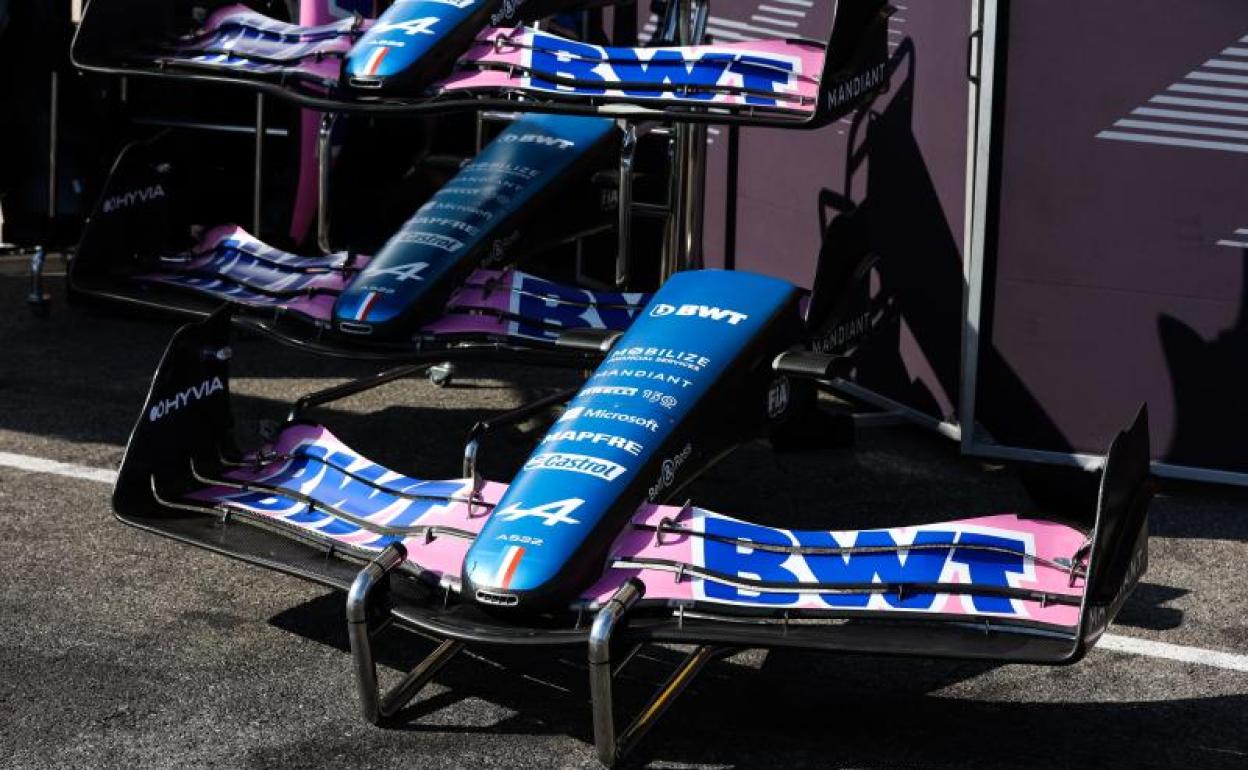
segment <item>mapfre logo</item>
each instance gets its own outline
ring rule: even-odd
[[[105,199],[102,205],[102,211],[107,214],[136,205],[146,203],[165,197],[165,192],[160,184],[156,184],[148,187],[124,193]]]
[[[748,319],[749,315],[735,311],[705,305],[687,304],[677,306],[660,303],[653,306],[648,314],[652,317],[693,317],[725,322],[735,326]]]

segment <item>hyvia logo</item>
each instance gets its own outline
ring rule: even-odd
[[[579,454],[563,453],[542,453],[531,458],[524,464],[524,470],[557,470],[584,474],[606,481],[614,481],[628,470],[622,465],[599,458]]]
[[[149,422],[155,422],[166,416],[182,409],[191,403],[202,399],[224,390],[224,385],[220,377],[214,377],[210,380],[206,380],[175,394],[172,398],[159,400],[153,404],[149,411]]]
[[[102,205],[102,211],[107,214],[139,204],[147,203],[165,197],[166,193],[161,185],[157,184],[148,187],[127,192],[105,199]]]
[[[678,306],[660,303],[651,308],[649,315],[657,318],[673,316],[680,317],[693,317],[725,322],[734,326],[738,325],[750,317],[746,314],[722,308],[695,304],[685,304]]]
[[[549,136],[542,134],[504,134],[497,139],[502,143],[507,144],[521,143],[553,147],[561,150],[568,149],[576,146],[575,142],[558,137]]]
[[[550,527],[560,524],[580,524],[579,520],[571,518],[571,514],[579,508],[586,501],[578,498],[573,498],[524,509],[523,503],[514,503],[496,514],[504,521],[512,522],[528,518],[537,518],[542,520],[543,525]]]

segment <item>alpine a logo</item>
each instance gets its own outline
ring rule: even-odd
[[[208,397],[224,390],[224,385],[220,377],[214,377],[210,380],[206,380],[175,394],[172,398],[162,399],[153,404],[149,411],[149,422],[155,422],[186,407],[192,403]]]
[[[392,276],[396,281],[404,282],[411,280],[423,281],[422,272],[429,268],[429,263],[422,262],[405,265],[373,271],[373,276]]]
[[[580,524],[579,520],[571,518],[571,514],[579,508],[585,501],[577,497],[556,502],[549,503],[529,508],[522,508],[523,503],[514,503],[495,514],[505,521],[511,522],[527,518],[537,518],[542,520],[543,525],[550,527],[560,524]]]
[[[102,211],[107,214],[136,205],[143,204],[165,197],[166,193],[161,185],[157,184],[148,187],[127,192],[105,199],[102,205]]]
[[[651,308],[649,315],[656,318],[672,316],[683,317],[693,317],[725,322],[734,326],[738,325],[750,317],[746,314],[722,308],[695,304],[686,304],[678,306],[660,303]]]
[[[427,35],[436,35],[435,27],[441,19],[435,16],[411,19],[394,22],[379,21],[371,30],[379,35],[389,32],[401,32],[409,36],[420,34]]]
[[[555,470],[573,472],[591,476],[606,481],[613,481],[625,473],[627,469],[623,466],[613,462],[599,458],[579,454],[563,453],[542,453],[531,458],[524,464],[524,470]]]
[[[519,143],[524,144],[534,144],[552,147],[562,150],[575,147],[576,143],[570,140],[541,134],[504,134],[497,139],[502,143],[509,144]]]

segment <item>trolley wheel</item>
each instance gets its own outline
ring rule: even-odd
[[[452,382],[454,374],[454,366],[450,361],[432,366],[428,371],[428,379],[434,385],[440,388],[446,387]]]

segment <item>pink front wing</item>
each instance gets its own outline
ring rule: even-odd
[[[523,27],[513,29],[487,28],[459,63],[461,71],[438,85],[439,92],[512,90],[582,98],[591,97],[620,102],[662,102],[692,106],[757,107],[802,115],[815,114],[825,53],[823,47],[796,41],[767,40],[716,45],[622,49],[588,45]],[[682,83],[731,89],[751,89],[751,93],[702,90],[699,98],[680,89]],[[552,76],[574,78],[584,85],[553,82]],[[750,77],[747,71],[771,73],[775,79]],[[723,61],[734,62],[729,67],[716,66]]]
[[[762,527],[701,509],[646,505],[633,519],[634,525],[657,527],[664,519],[697,533],[716,532],[755,538],[756,542],[795,546],[813,544],[847,547],[890,542],[902,546],[918,542],[987,543],[1018,549],[1034,558],[1016,558],[998,553],[953,547],[943,550],[824,556],[757,552],[744,545],[716,543],[694,535],[629,528],[615,541],[610,558],[614,565],[640,559],[687,565],[741,578],[794,577],[794,583],[826,582],[827,564],[818,567],[816,559],[838,559],[839,574],[852,574],[855,559],[859,561],[858,578],[879,583],[917,557],[928,560],[926,573],[920,583],[982,583],[983,570],[1004,578],[1009,587],[1034,590],[1079,599],[1083,594],[1083,579],[1072,581],[1069,571],[1053,564],[1072,558],[1087,541],[1084,532],[1063,525],[1007,514],[884,530],[807,533]],[[881,612],[1006,617],[1068,627],[1078,625],[1079,606],[956,594],[916,595],[903,600],[882,593],[831,596],[814,593],[770,593],[730,587],[672,569],[614,566],[583,597],[592,607],[601,604],[629,578],[638,578],[646,585],[645,600],[665,600],[673,605],[698,603],[758,609]]]

